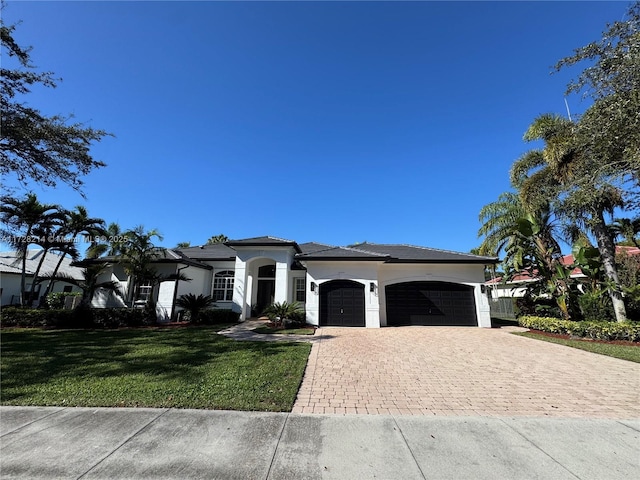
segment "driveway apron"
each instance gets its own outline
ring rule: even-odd
[[[516,416],[601,418],[638,418],[640,413],[640,364],[514,335],[505,329],[438,327],[371,328],[319,328],[315,335],[322,339],[313,345],[304,378],[293,409],[294,413],[340,414],[350,413],[375,414]]]

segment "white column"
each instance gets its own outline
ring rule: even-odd
[[[236,259],[234,281],[233,303],[232,310],[240,313],[240,321],[244,321],[250,315],[250,311],[247,316],[247,303],[245,297],[245,293],[247,281],[247,274],[246,263],[237,256]]]
[[[290,302],[291,300],[290,296],[289,279],[289,267],[288,263],[282,262],[276,262],[275,290],[274,295],[274,302],[279,303],[286,302],[284,301]]]

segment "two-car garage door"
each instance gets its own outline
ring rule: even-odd
[[[477,326],[477,319],[473,287],[464,285],[442,282],[408,282],[389,285],[385,288],[387,319],[387,324],[392,326],[413,325],[444,326]]]

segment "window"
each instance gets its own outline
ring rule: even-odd
[[[143,284],[138,287],[138,294],[136,300],[139,301],[143,302],[142,301],[146,302],[150,299],[152,292],[153,287],[149,284]]]
[[[68,293],[72,292],[72,286],[68,285],[63,287],[63,291],[64,293]]]
[[[306,280],[303,276],[299,278],[295,278],[295,288],[294,295],[295,301],[304,303],[306,300]]]
[[[234,272],[229,270],[216,273],[214,277],[213,290],[213,294],[212,296],[215,301],[232,301],[233,297],[234,276]]]

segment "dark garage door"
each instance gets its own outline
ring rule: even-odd
[[[389,285],[385,289],[386,296],[387,324],[395,326],[408,325],[451,326],[477,326],[477,322],[473,288],[469,286],[443,282],[409,282]]]
[[[320,285],[320,326],[365,326],[364,289],[364,285],[356,282],[345,280],[335,280]]]

